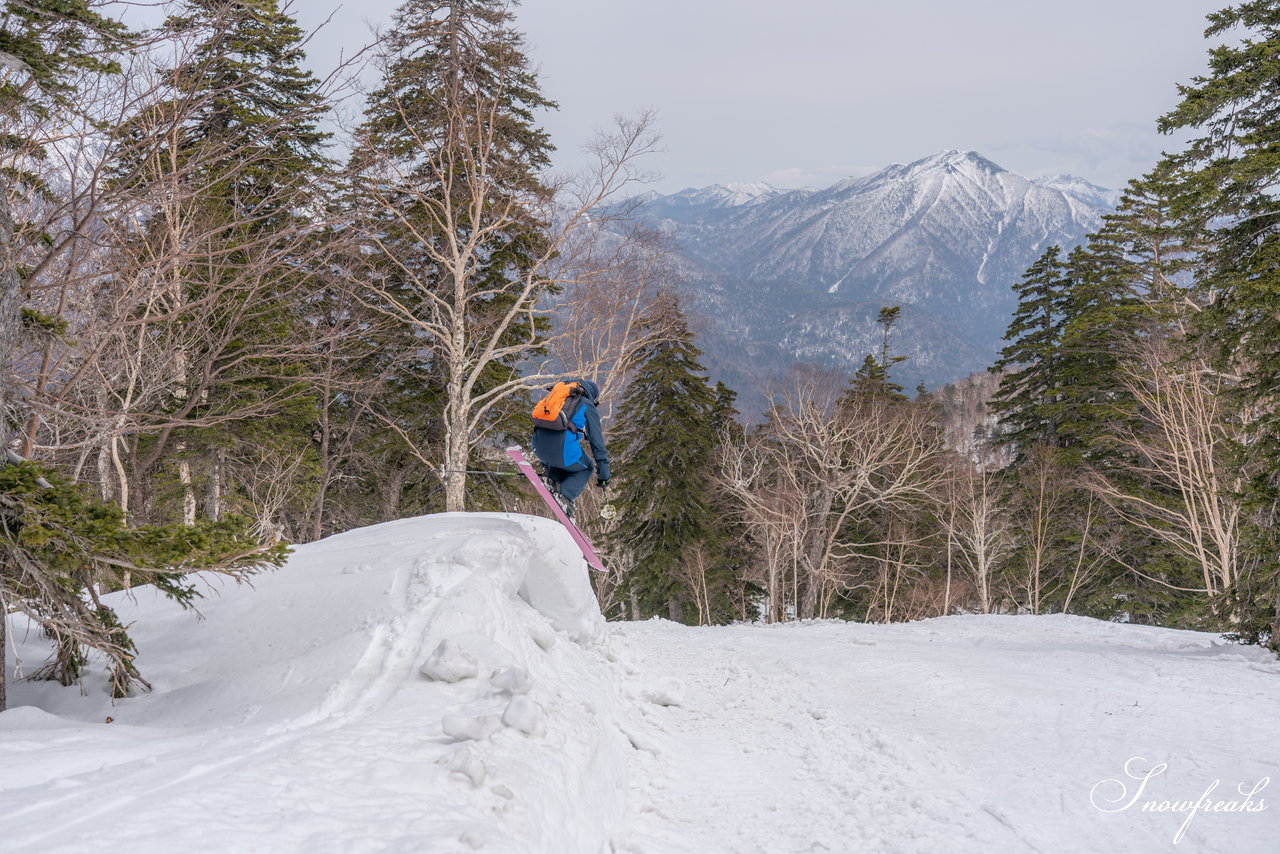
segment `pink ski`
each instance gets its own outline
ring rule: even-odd
[[[585,559],[591,568],[603,573],[607,571],[591,544],[584,535],[568,517],[556,501],[534,469],[534,465],[526,459],[521,448],[517,445],[506,449],[508,454],[531,483],[558,520],[562,523],[581,550]]]

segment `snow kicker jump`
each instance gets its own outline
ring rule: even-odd
[[[584,557],[591,568],[602,573],[607,571],[592,545],[586,537],[569,518],[553,497],[534,469],[534,465],[527,459],[519,446],[513,446],[505,449],[520,470],[532,484],[539,495],[555,516],[568,531],[581,550]]]

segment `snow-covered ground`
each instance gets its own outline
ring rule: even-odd
[[[1279,663],[1256,649],[1227,645],[1213,636],[1060,617],[958,617],[891,626],[826,623],[693,629],[658,621],[604,625],[573,544],[556,523],[522,516],[482,514],[425,517],[363,529],[300,548],[286,568],[246,586],[217,586],[201,604],[202,622],[148,593],[118,604],[142,651],[139,666],[156,690],[112,705],[98,676],[81,691],[44,683],[10,683],[11,710],[0,714],[0,852],[511,852],[515,854],[774,854],[778,852],[1272,852],[1280,839]],[[42,663],[45,642],[16,619],[17,652],[27,672]]]

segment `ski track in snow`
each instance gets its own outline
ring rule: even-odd
[[[111,839],[111,851],[422,852],[557,850],[539,842],[548,813],[534,773],[558,762],[588,764],[567,734],[553,729],[534,747],[529,734],[504,726],[480,743],[451,738],[441,731],[444,714],[466,721],[500,717],[513,697],[481,678],[450,685],[425,680],[416,671],[427,654],[443,637],[462,638],[491,674],[536,648],[545,668],[533,678],[533,709],[544,694],[570,694],[555,683],[561,658],[549,620],[515,598],[519,577],[467,587],[490,568],[504,576],[538,540],[509,536],[523,524],[559,538],[559,527],[541,520],[491,523],[410,539],[404,547],[374,540],[375,556],[369,562],[342,560],[342,574],[367,573],[382,588],[373,592],[389,606],[359,631],[362,646],[352,646],[349,673],[332,681],[313,707],[280,720],[254,722],[261,710],[251,705],[235,724],[159,731],[129,725],[131,700],[112,707],[90,702],[119,723],[65,728],[24,708],[0,717],[0,809],[7,819],[0,851],[95,852],[103,838]],[[67,771],[36,782],[5,771],[20,761],[60,763]],[[59,753],[79,757],[105,738],[119,743],[96,761],[92,756],[66,761]],[[487,769],[511,765],[505,778],[485,780]],[[588,730],[581,718],[566,714],[567,723]],[[280,576],[259,581],[263,588],[276,587]],[[545,600],[551,595],[545,587],[528,595]],[[186,616],[187,630],[199,633],[202,627]],[[434,558],[422,554],[432,545],[443,546]],[[327,670],[342,673],[340,657]],[[369,563],[395,568],[380,574]],[[40,694],[55,689],[25,685]],[[550,817],[564,824],[564,809]],[[244,589],[236,597],[261,595]],[[323,620],[309,628],[323,633]]]
[[[1280,753],[1261,699],[1280,697],[1280,666],[1257,650],[1225,645],[1211,636],[1062,617],[971,617],[889,626],[823,623],[693,630],[656,622],[617,628],[645,669],[684,683],[680,706],[642,705],[630,725],[642,735],[632,762],[633,797],[621,851],[638,854],[818,852],[1053,852],[1272,852],[1280,835],[1280,806],[1254,815],[1197,815],[1178,847],[1171,841],[1183,817],[1128,812],[1105,816],[1088,802],[1093,784],[1119,776],[1132,755],[1170,763],[1170,771],[1148,789],[1152,797],[1194,800],[1218,777],[1220,799],[1269,775],[1280,784]]]
[[[941,840],[957,843],[955,829],[958,824],[974,847],[950,850],[1012,851],[1020,840],[1008,828],[966,800],[962,792],[940,784],[946,761],[934,751],[912,752],[919,745],[869,724],[857,696],[836,697],[815,688],[814,673],[791,657],[758,660],[755,667],[739,665],[741,649],[732,640],[697,644],[697,656],[690,656],[674,637],[648,637],[647,651],[680,670],[681,659],[691,659],[689,708],[648,709],[643,725],[674,736],[671,743],[652,754],[642,750],[636,762],[640,806],[634,815],[635,840],[627,851],[646,852],[862,851],[867,850],[935,850]],[[793,637],[787,646],[803,647],[803,637]]]
[[[344,828],[343,813],[356,809],[352,819],[389,793],[377,785],[380,766],[395,767],[394,757],[414,736],[406,737],[399,719],[390,726],[366,718],[387,704],[410,677],[419,649],[415,642],[429,618],[429,612],[410,613],[414,600],[408,593],[417,580],[402,568],[395,570],[388,596],[401,611],[388,622],[372,628],[367,649],[348,678],[336,684],[315,710],[246,737],[233,730],[187,738],[141,761],[110,766],[57,781],[57,787],[70,790],[64,797],[7,813],[10,820],[46,830],[27,837],[25,842],[58,851],[55,840],[72,836],[71,851],[99,834],[98,822],[141,809],[164,828],[157,842],[171,843],[172,828],[166,818],[198,817],[203,814],[234,816],[246,826],[256,828],[285,816],[307,819],[295,828],[282,827],[285,838],[271,844],[285,850],[325,850],[332,831]],[[383,817],[402,822],[407,839],[413,839],[414,820],[424,813],[415,803],[400,814]],[[267,796],[257,801],[244,798],[246,784]],[[195,819],[189,844],[198,847],[200,821]],[[253,831],[240,843],[246,851],[257,848]],[[132,838],[127,828],[123,837],[138,846],[148,841],[145,835]],[[162,795],[164,815],[155,815],[154,800]],[[203,785],[211,777],[217,778],[216,788]],[[334,769],[344,769],[344,775],[335,778]],[[187,769],[175,777],[175,766]],[[308,785],[322,779],[323,787]]]
[[[357,531],[302,548],[287,569],[206,601],[204,624],[161,600],[133,605],[143,673],[155,680],[156,692],[111,705],[91,683],[88,696],[49,684],[11,683],[12,710],[0,716],[0,852],[340,852],[356,854],[679,854],[1113,852],[1271,853],[1280,834],[1280,803],[1259,814],[1198,814],[1175,847],[1180,816],[1131,811],[1105,815],[1088,803],[1093,784],[1117,777],[1133,755],[1170,764],[1149,790],[1154,798],[1193,799],[1220,777],[1220,798],[1269,774],[1280,785],[1280,755],[1270,711],[1280,700],[1280,664],[1262,653],[1205,635],[1063,617],[960,617],[888,626],[818,622],[695,629],[660,621],[602,626],[576,546],[556,524],[528,517],[479,514],[426,517]],[[37,661],[42,642],[23,632],[23,658]]]

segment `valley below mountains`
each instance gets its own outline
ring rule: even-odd
[[[921,382],[932,388],[987,368],[995,358],[1016,304],[1013,287],[1030,264],[1051,244],[1072,248],[1097,229],[1120,195],[1070,175],[1030,179],[1006,170],[977,153],[953,150],[820,189],[783,190],[764,184],[733,184],[641,197],[640,215],[656,224],[668,239],[710,373],[741,392],[744,414],[759,403],[762,378],[783,373],[791,364],[807,362],[853,374],[869,352],[878,352],[882,333],[876,317],[883,306],[902,306],[892,345],[893,354],[909,358],[895,367],[891,378],[910,389]]]

